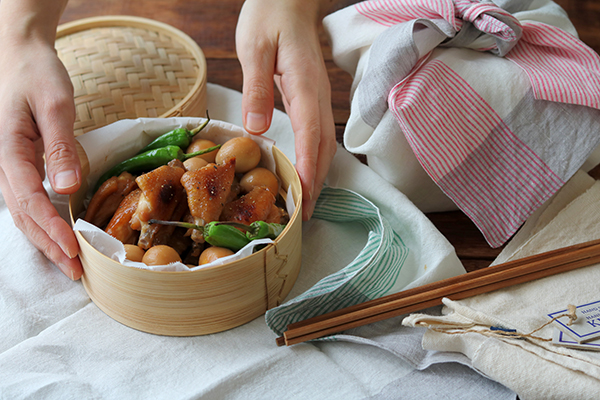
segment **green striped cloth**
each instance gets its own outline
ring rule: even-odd
[[[357,222],[363,225],[369,233],[366,245],[355,259],[341,270],[322,279],[307,291],[295,298],[266,312],[266,324],[278,335],[282,334],[289,324],[386,295],[390,293],[407,258],[409,250],[400,237],[391,227],[387,220],[382,216],[378,207],[368,200],[355,192],[346,189],[325,187],[318,198],[313,217],[332,222]]]

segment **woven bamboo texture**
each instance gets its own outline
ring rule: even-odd
[[[168,25],[144,18],[123,16],[84,19],[61,25],[57,32],[56,49],[73,82],[76,111],[76,119],[74,127],[76,136],[119,120],[143,117],[204,116],[206,109],[206,61],[201,50],[194,41],[182,32]]]

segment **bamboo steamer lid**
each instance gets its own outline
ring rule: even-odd
[[[145,117],[204,116],[206,109],[206,60],[199,46],[187,35],[174,27],[150,19],[128,16],[105,16],[78,20],[58,26],[55,46],[59,57],[67,69],[74,87],[76,118],[74,129],[76,136],[119,120]]]

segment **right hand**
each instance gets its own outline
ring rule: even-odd
[[[16,225],[38,249],[42,251],[65,275],[74,280],[82,276],[82,266],[77,256],[79,247],[70,225],[61,217],[50,201],[42,183],[45,176],[43,154],[45,153],[48,178],[54,190],[60,194],[73,194],[81,184],[81,169],[76,150],[73,129],[75,114],[72,85],[65,69],[55,52],[52,42],[33,37],[27,38],[17,38],[0,35],[0,46],[2,53],[0,60],[0,156],[0,189]]]
[[[296,166],[303,190],[303,219],[307,221],[311,217],[321,190],[337,148],[329,79],[321,48],[318,29],[324,8],[331,0],[246,0],[241,10],[236,31],[236,48],[243,72],[243,96],[242,103],[244,126],[249,133],[262,134],[268,129],[272,117],[274,98],[274,79],[279,88],[286,111],[289,116],[295,136]]]

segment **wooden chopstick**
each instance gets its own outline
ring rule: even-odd
[[[286,331],[276,341],[278,345],[291,345],[329,335],[335,333],[441,304],[441,300],[445,297],[456,300],[465,298],[582,267],[600,262],[600,240],[594,240],[504,263],[400,292],[288,325]]]

